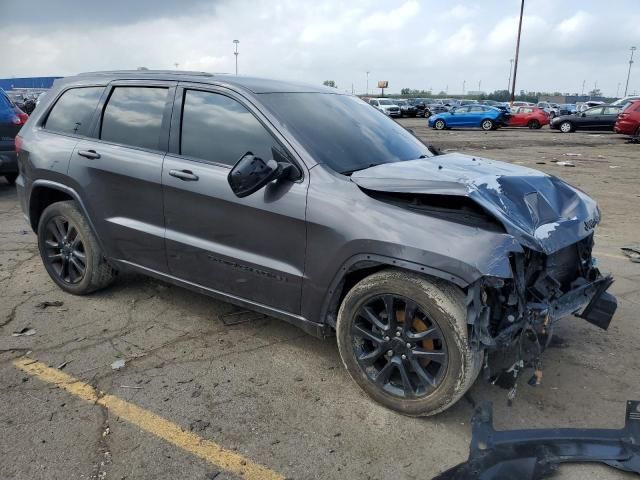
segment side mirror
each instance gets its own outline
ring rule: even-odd
[[[261,158],[255,156],[250,152],[247,153],[241,157],[228,174],[228,182],[233,192],[237,197],[242,198],[251,195],[282,175],[283,170],[283,166],[274,160],[270,160],[265,163]]]

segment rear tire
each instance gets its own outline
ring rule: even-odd
[[[534,119],[533,119],[528,122],[528,127],[531,129],[537,129],[541,128],[541,125],[539,121]]]
[[[495,129],[496,126],[494,122],[490,119],[486,119],[481,122],[481,126],[482,130],[487,131],[489,131]]]
[[[443,130],[446,128],[446,124],[444,120],[438,119],[434,124],[434,128],[437,130]]]
[[[14,185],[16,181],[18,174],[5,174],[4,176],[6,180],[9,185]]]
[[[84,295],[106,287],[113,282],[117,275],[117,271],[108,264],[98,243],[87,221],[74,201],[64,201],[51,204],[43,212],[40,218],[37,231],[39,251],[45,268],[52,279],[62,290],[75,295]]]
[[[457,287],[446,282],[399,270],[385,270],[367,277],[354,286],[345,297],[338,313],[337,328],[337,342],[343,364],[354,381],[373,399],[386,407],[408,416],[425,416],[434,415],[447,409],[459,400],[474,382],[481,368],[483,357],[483,351],[474,351],[469,347],[467,317],[464,293]],[[410,325],[404,323],[410,309],[413,321]],[[428,382],[424,378],[432,378],[434,383]]]

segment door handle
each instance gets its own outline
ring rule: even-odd
[[[76,153],[80,156],[90,159],[98,159],[102,156],[94,150],[80,150]]]
[[[169,175],[180,179],[184,181],[196,181],[200,178],[197,175],[193,174],[193,172],[189,170],[173,170],[173,169],[169,171]]]

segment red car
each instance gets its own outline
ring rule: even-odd
[[[545,125],[549,124],[549,115],[543,110],[534,106],[517,107],[517,108],[510,118],[507,125],[511,127],[528,127],[532,129],[538,129]]]
[[[622,134],[640,137],[640,100],[636,100],[627,106],[618,117],[618,118],[614,126],[614,132]]]

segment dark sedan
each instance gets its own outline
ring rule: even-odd
[[[616,106],[605,105],[590,108],[581,113],[570,115],[564,115],[556,117],[550,122],[550,128],[559,130],[564,133],[568,133],[578,130],[612,130],[617,120],[618,116],[621,111],[620,107]]]
[[[401,113],[401,117],[407,116],[408,117],[416,117],[417,113],[417,108],[413,105],[410,104],[407,100],[401,99],[393,99],[392,102],[396,104],[400,109]]]

